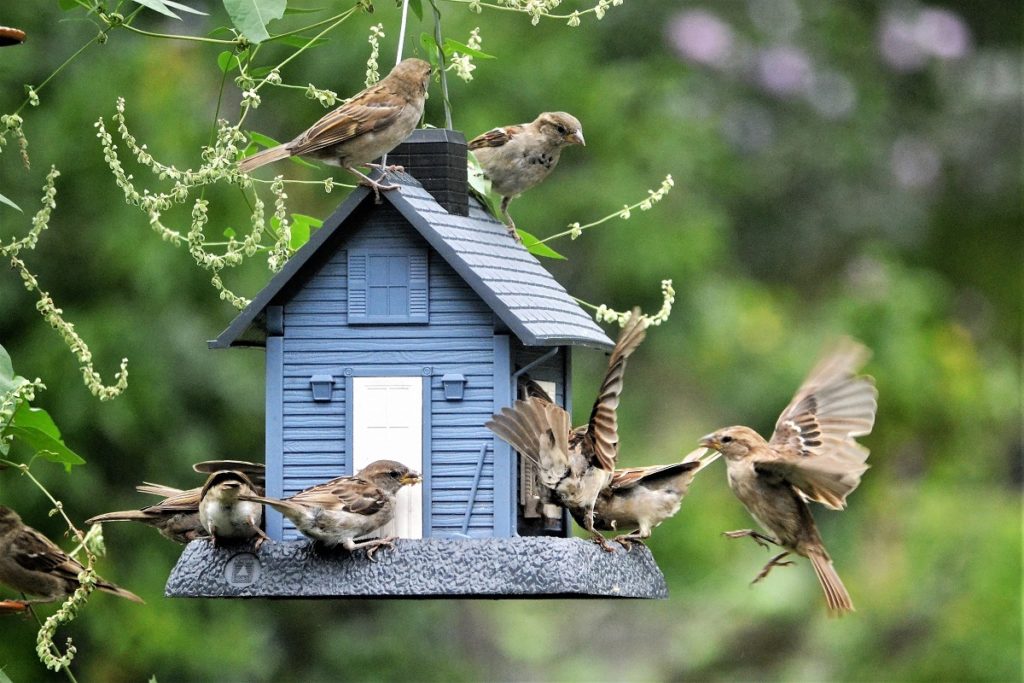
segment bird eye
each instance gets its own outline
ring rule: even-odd
[[[733,441],[733,437],[729,436],[723,436],[720,440],[721,443],[729,443]]]
[[[560,124],[559,123],[556,127],[559,134],[564,135],[568,132],[565,126]]]
[[[401,477],[401,473],[397,470],[392,470],[389,474],[392,478],[396,478],[397,479]]]

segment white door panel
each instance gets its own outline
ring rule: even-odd
[[[422,450],[423,421],[423,377],[353,377],[353,471],[356,472],[375,460],[386,459],[396,460],[419,473],[423,472]],[[395,535],[404,538],[422,538],[422,484],[403,488],[398,493],[395,519],[379,531],[380,536]]]

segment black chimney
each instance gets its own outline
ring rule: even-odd
[[[415,130],[403,143],[387,154],[387,164],[403,166],[406,173],[412,176],[451,214],[468,216],[467,146],[465,138],[461,132],[447,129],[431,128]]]

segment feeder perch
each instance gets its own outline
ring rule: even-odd
[[[167,595],[207,597],[472,596],[489,597],[563,596],[666,597],[664,578],[646,548],[607,553],[588,541],[571,538],[571,520],[539,496],[531,467],[483,425],[491,415],[512,404],[526,378],[543,386],[554,401],[571,411],[571,354],[579,345],[609,351],[614,344],[552,276],[468,191],[465,138],[457,130],[418,130],[387,157],[407,171],[386,176],[399,189],[382,192],[379,205],[368,188],[357,187],[210,346],[214,348],[262,347],[266,356],[266,487],[268,496],[285,497],[339,475],[347,475],[380,458],[396,459],[423,474],[422,484],[400,491],[396,519],[386,531],[403,539],[393,551],[382,551],[374,564],[361,555],[321,553],[276,512],[266,509],[267,542],[256,552],[213,547],[206,541],[189,544],[168,581]]]

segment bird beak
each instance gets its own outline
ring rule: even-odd
[[[585,141],[581,130],[578,129],[568,137],[570,140],[582,146],[585,146]]]
[[[422,480],[421,475],[415,472],[409,472],[400,479],[400,483],[404,486],[405,485],[413,485],[421,482]]]
[[[710,434],[701,438],[699,442],[700,446],[711,449],[715,450],[719,450],[721,444],[717,439],[715,434]]]

